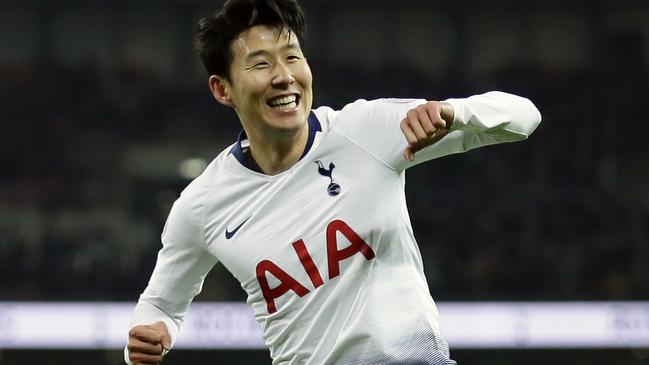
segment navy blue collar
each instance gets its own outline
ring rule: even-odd
[[[247,136],[244,130],[242,130],[239,135],[237,142],[230,151],[229,153],[235,156],[236,159],[245,167],[256,172],[263,173],[263,172],[251,156],[249,145],[242,146],[243,141],[247,140]],[[317,131],[322,131],[321,124],[314,113],[310,112],[308,119],[309,134],[305,148],[300,158],[301,159],[309,152],[313,144],[315,137]]]

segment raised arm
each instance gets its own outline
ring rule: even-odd
[[[449,99],[444,102],[427,102],[411,109],[401,123],[401,130],[408,144],[404,152],[405,161],[399,165],[405,167],[445,155],[467,151],[478,147],[501,143],[512,142],[525,139],[534,131],[541,121],[541,114],[531,101],[525,98],[502,92],[493,91],[463,99]]]
[[[487,93],[460,99],[448,99],[442,102],[428,101],[421,99],[380,99],[372,101],[360,100],[346,106],[336,116],[337,121],[334,128],[379,160],[397,172],[417,164],[446,155],[463,152],[479,147],[493,144],[517,141],[525,139],[535,130],[541,119],[540,113],[529,99],[502,92],[493,91]]]

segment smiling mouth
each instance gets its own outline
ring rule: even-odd
[[[296,94],[281,96],[270,99],[267,103],[268,106],[275,110],[280,111],[285,111],[295,109],[299,103],[300,99],[300,96]]]

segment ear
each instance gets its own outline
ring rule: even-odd
[[[230,83],[225,78],[216,75],[212,75],[209,79],[209,86],[213,96],[221,104],[235,108],[229,92],[230,87]]]

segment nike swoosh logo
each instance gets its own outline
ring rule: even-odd
[[[227,227],[226,226],[225,236],[228,240],[232,238],[236,233],[251,217],[249,217],[245,220],[238,226],[232,231],[229,231]]]

